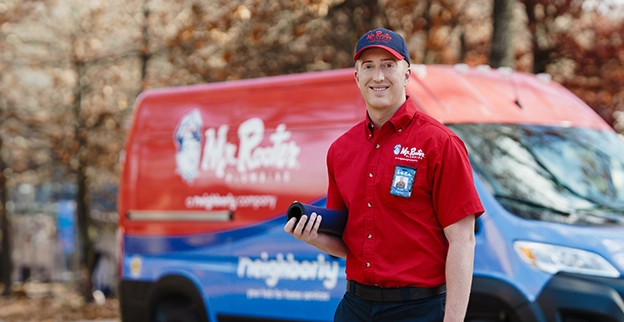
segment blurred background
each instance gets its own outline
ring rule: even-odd
[[[580,97],[620,133],[624,131],[624,0],[605,0],[265,0],[0,0],[0,290],[2,294],[0,318],[21,319],[5,308],[24,298],[69,298],[74,304],[58,309],[79,311],[84,305],[112,303],[109,311],[101,311],[90,318],[115,317],[117,189],[125,138],[138,94],[149,89],[353,67],[353,49],[360,35],[375,27],[385,27],[401,33],[408,44],[413,64],[455,64],[505,66],[528,73],[546,73]],[[23,309],[35,320],[32,309]]]

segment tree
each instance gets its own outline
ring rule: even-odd
[[[145,0],[142,5],[142,10],[143,20],[141,23],[141,45],[139,55],[141,67],[141,91],[147,89],[146,78],[147,80],[147,69],[148,63],[152,55],[149,44],[150,44],[149,20],[151,12],[149,6],[149,0]]]
[[[8,214],[6,207],[8,199],[8,189],[7,178],[8,166],[3,156],[5,136],[3,122],[0,125],[0,281],[4,285],[3,296],[7,296],[11,294],[11,286],[12,264],[11,259],[10,232]],[[1,119],[5,120],[9,118],[8,116],[10,109],[8,105],[0,96],[0,111]],[[4,47],[0,42],[0,49]],[[6,19],[3,15],[0,18]],[[5,64],[0,64],[0,67]],[[0,90],[0,95],[3,93]],[[0,19],[0,26],[2,24]]]
[[[130,112],[131,100],[140,88],[137,54],[139,50],[137,43],[138,33],[128,34],[128,30],[138,30],[132,11],[136,3],[126,1],[123,6],[97,2],[66,1],[60,2],[24,2],[22,19],[19,24],[5,25],[2,29],[9,32],[16,46],[9,51],[12,55],[9,67],[4,70],[2,87],[19,108],[18,115],[24,124],[22,133],[29,138],[19,141],[29,143],[24,149],[16,150],[12,147],[12,165],[16,173],[23,171],[32,172],[35,185],[54,178],[64,180],[73,179],[77,188],[77,206],[80,268],[83,275],[81,291],[87,300],[91,299],[90,278],[94,266],[93,245],[92,240],[96,232],[91,228],[89,213],[90,206],[89,191],[99,185],[116,183],[118,169],[119,152],[122,148],[125,134],[122,127]],[[5,146],[20,138],[13,136]]]
[[[158,39],[162,39],[162,55],[153,55],[152,68],[157,68],[159,73],[151,72],[153,85],[157,87],[240,79],[343,67],[352,64],[352,53],[353,47],[349,46],[349,51],[346,55],[341,48],[345,46],[344,40],[348,38],[345,28],[334,28],[325,18],[330,15],[333,9],[328,6],[325,1],[306,4],[299,4],[288,1],[256,2],[249,4],[241,2],[222,1],[222,2],[199,2],[177,6],[159,6],[154,1],[149,15],[155,17],[153,23],[170,26],[170,32],[165,34],[155,29],[153,33],[153,48],[159,48]],[[159,81],[158,76],[166,81]]]
[[[4,289],[2,293],[3,296],[7,296],[11,294],[11,281],[12,265],[11,256],[10,235],[8,213],[6,209],[7,199],[8,194],[7,187],[7,179],[4,173],[7,166],[3,158],[0,155],[0,170],[2,170],[0,174],[0,226],[1,230],[0,232],[1,236],[0,253],[0,280],[4,286]],[[4,142],[4,138],[0,134],[0,150],[1,152]]]
[[[74,23],[70,25],[68,37],[70,47],[68,60],[70,68],[77,80],[73,85],[72,98],[68,110],[72,126],[71,141],[66,138],[59,142],[65,148],[57,150],[59,159],[64,160],[73,173],[77,189],[76,201],[77,235],[80,249],[78,258],[79,270],[81,274],[81,290],[85,299],[91,300],[92,275],[96,262],[90,213],[90,189],[101,180],[116,182],[116,176],[110,176],[118,171],[118,156],[123,144],[122,124],[129,105],[127,95],[136,93],[141,84],[138,80],[119,67],[128,64],[137,70],[136,58],[139,48],[132,37],[124,37],[116,38],[121,30],[115,29],[122,23],[136,29],[136,22],[128,15],[125,8],[121,12],[112,10],[112,5],[102,3],[89,7],[80,7],[81,2],[72,3],[72,15],[68,20]],[[125,88],[124,76],[134,84]],[[119,46],[120,41],[126,46]]]
[[[492,16],[493,24],[492,42],[489,59],[490,66],[496,68],[503,66],[511,67],[515,67],[515,58],[513,44],[513,32],[512,28],[513,14],[514,0],[494,0],[493,12]]]
[[[556,58],[561,56],[561,39],[569,31],[556,21],[562,22],[560,18],[565,18],[570,22],[574,20],[578,20],[583,11],[582,9],[583,1],[569,0],[550,1],[548,0],[521,0],[524,4],[528,21],[527,27],[532,36],[531,38],[533,59],[533,73],[541,73],[546,72],[546,66],[552,63]]]
[[[12,277],[13,267],[12,258],[11,235],[9,212],[7,208],[8,194],[10,186],[9,181],[9,175],[13,172],[5,157],[9,153],[5,152],[10,149],[9,135],[13,134],[14,127],[13,123],[17,121],[15,113],[15,106],[8,101],[11,97],[9,90],[12,80],[8,77],[0,77],[0,282],[4,285],[2,296],[9,296],[12,292]],[[0,27],[7,23],[17,23],[23,15],[24,12],[19,4],[14,4],[10,6],[0,3]],[[7,53],[12,46],[13,39],[10,34],[0,29],[0,52]],[[0,70],[8,71],[12,56],[4,54],[0,60]]]
[[[533,66],[532,70],[535,74],[545,72],[552,75],[553,79],[571,90],[595,110],[599,115],[620,132],[624,129],[624,117],[618,117],[624,109],[622,101],[624,81],[622,41],[624,26],[624,15],[611,13],[618,13],[617,7],[593,2],[566,0],[557,1],[535,0],[522,0],[525,6],[528,19],[528,28],[532,37]]]
[[[568,62],[569,71],[557,66],[547,67],[548,70],[555,74],[556,79],[586,102],[606,121],[622,134],[624,127],[624,120],[621,116],[624,109],[624,49],[621,44],[624,37],[624,23],[622,19],[614,20],[594,12],[587,12],[592,18],[578,21],[567,36],[562,38],[562,57],[559,57],[559,61]]]

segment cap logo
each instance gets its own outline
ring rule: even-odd
[[[382,28],[377,28],[379,29],[372,30],[364,34],[359,40],[356,46],[356,52],[354,56],[354,61],[357,61],[363,51],[371,47],[377,47],[382,48],[391,53],[396,58],[399,60],[405,60],[410,65],[408,50],[407,52],[407,47],[401,35],[392,31]]]
[[[367,35],[366,40],[372,42],[376,42],[387,43],[391,41],[392,37],[388,34],[378,30],[379,31],[372,32]]]

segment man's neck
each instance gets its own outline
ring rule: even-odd
[[[377,129],[380,129],[382,125],[386,123],[387,121],[391,119],[398,109],[405,103],[406,99],[404,99],[401,103],[394,107],[390,109],[377,109],[369,107],[367,108],[368,114],[370,119]]]

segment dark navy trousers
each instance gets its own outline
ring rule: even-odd
[[[338,306],[334,316],[334,322],[435,322],[439,322],[443,321],[446,298],[446,293],[439,295],[417,300],[386,302],[369,301],[360,298],[347,291]]]

